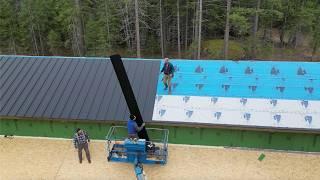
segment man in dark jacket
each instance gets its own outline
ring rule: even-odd
[[[167,90],[169,86],[169,93],[171,93],[171,80],[174,76],[174,66],[169,62],[169,58],[165,58],[165,62],[161,71],[164,74],[163,79],[162,78],[165,87],[164,90]]]
[[[88,146],[88,142],[90,142],[90,141],[89,137],[85,131],[79,128],[77,128],[76,132],[73,139],[74,146],[77,150],[78,149],[79,162],[82,163],[82,152],[83,148],[86,154],[86,157],[89,163],[91,163],[90,153],[89,150]]]

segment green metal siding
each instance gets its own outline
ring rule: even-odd
[[[285,132],[275,132],[246,130],[228,129],[215,128],[195,127],[174,126],[166,125],[150,125],[147,127],[162,128],[169,129],[169,142],[177,144],[207,145],[214,146],[241,147],[265,149],[290,150],[297,151],[320,152],[320,135],[318,134],[297,133]],[[0,122],[0,134],[30,136],[54,137],[69,138],[73,137],[74,130],[78,127],[85,129],[93,139],[104,139],[110,127],[114,125],[125,125],[121,123],[114,124],[112,123],[94,122],[49,121],[43,120],[10,119],[2,119]]]

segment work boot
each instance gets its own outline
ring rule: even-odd
[[[168,85],[166,83],[165,86],[164,90],[167,90],[168,89]]]

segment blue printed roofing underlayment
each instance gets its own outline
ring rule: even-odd
[[[107,58],[75,58],[53,57],[10,56],[0,56],[0,117],[23,117],[51,119],[68,119],[91,120],[127,120],[129,112],[123,95],[111,63]],[[151,121],[155,95],[158,71],[160,62],[158,61],[124,61],[125,66],[144,120]]]
[[[162,77],[158,78],[157,96],[155,102],[153,120],[178,123],[195,123],[216,125],[249,127],[260,128],[297,129],[320,131],[320,63],[296,62],[250,61],[206,61],[196,60],[194,61],[171,61],[175,67],[176,71],[172,83],[172,91],[169,95],[167,90],[163,90]]]
[[[258,98],[264,98],[314,100],[320,100],[320,63],[312,62],[284,62],[262,61],[206,61],[196,60],[194,61],[171,61],[174,65],[176,69],[175,75],[172,81],[173,90],[171,95],[204,96],[235,97]],[[159,77],[158,82],[157,94],[162,95],[168,94],[163,90],[162,77]]]

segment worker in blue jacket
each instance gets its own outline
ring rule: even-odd
[[[164,75],[162,80],[164,84],[165,87],[164,90],[167,90],[169,86],[169,93],[171,93],[171,81],[174,76],[174,66],[169,62],[169,58],[165,58],[165,62],[161,70],[161,73],[162,71]]]
[[[138,138],[138,132],[140,132],[143,128],[145,125],[145,123],[144,123],[139,127],[136,122],[136,116],[131,114],[129,119],[127,123],[128,135],[129,138]]]

